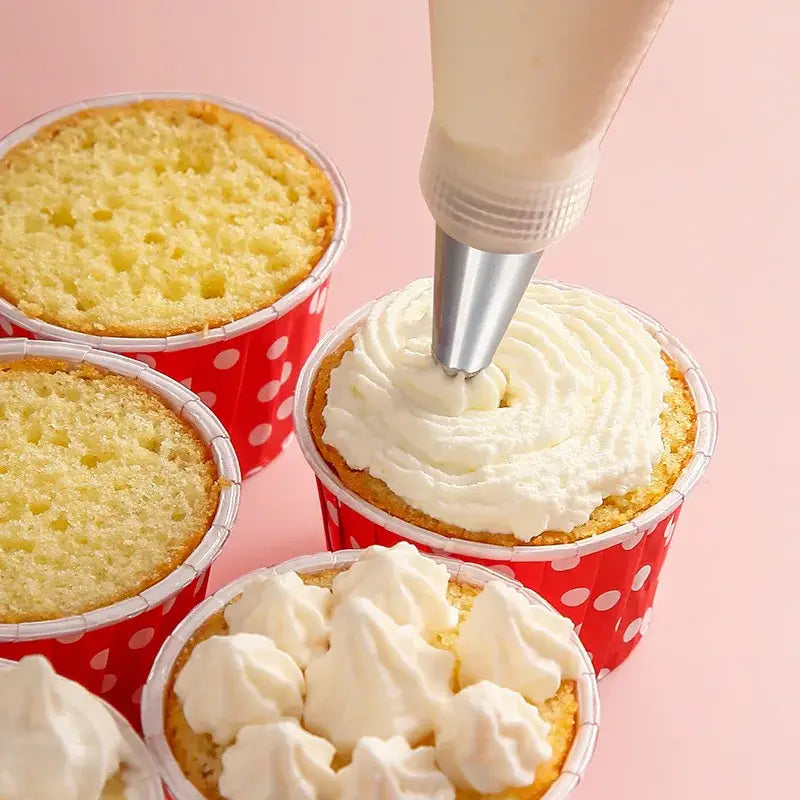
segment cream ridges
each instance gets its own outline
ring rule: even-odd
[[[486,794],[529,785],[533,782],[537,766],[552,758],[552,750],[547,740],[549,725],[541,719],[536,707],[526,702],[519,693],[486,681],[482,681],[459,692],[444,709],[439,721],[436,736],[436,758],[441,768],[458,787],[474,789]]]
[[[350,752],[362,736],[388,738],[398,734],[414,744],[433,731],[435,719],[443,703],[452,695],[451,682],[455,659],[452,653],[431,646],[410,626],[400,626],[367,599],[356,597],[345,600],[336,610],[332,619],[330,647],[326,654],[312,661],[306,671],[307,693],[303,719],[307,729],[326,737],[342,752]]]
[[[283,720],[272,724],[247,726],[240,731],[234,744],[222,754],[223,769],[219,782],[220,793],[228,800],[332,800],[338,797],[336,790],[336,777],[330,765],[336,749],[329,742],[302,729],[297,720]]]
[[[10,800],[100,800],[106,783],[119,771],[125,748],[121,733],[114,719],[101,702],[80,686],[55,674],[49,663],[40,656],[29,656],[13,667],[0,671],[0,799]]]
[[[340,786],[338,800],[455,800],[455,790],[449,779],[436,767],[434,747],[411,748],[401,736],[395,736],[388,741],[366,736],[359,741],[354,751],[351,763],[338,774]]]
[[[400,625],[410,624],[426,638],[454,627],[458,621],[458,611],[446,599],[449,576],[447,568],[421,555],[417,549],[408,543],[402,542],[389,549],[379,546],[368,547],[350,568],[336,577],[333,582],[334,603],[340,603],[349,598],[360,597],[368,599]]]
[[[306,585],[296,573],[289,572],[255,580],[247,585],[238,601],[226,607],[224,616],[232,633],[248,632],[262,634],[272,639],[278,648],[289,654],[301,668],[305,668],[313,656],[323,653],[327,647],[331,606],[331,591],[326,588]]]
[[[332,371],[324,416],[326,427],[323,440],[339,452],[352,470],[366,470],[413,507],[443,522],[470,530],[509,533],[526,542],[547,530],[568,531],[585,522],[603,499],[647,484],[663,450],[660,421],[668,379],[659,344],[621,304],[586,290],[560,288],[539,283],[531,283],[490,366],[474,378],[447,377],[431,358],[432,282],[424,278],[376,302],[353,336],[353,347]]]
[[[302,672],[290,656],[277,648],[273,640],[258,634],[240,633],[226,636],[213,636],[197,645],[175,681],[175,692],[182,702],[185,718],[195,733],[209,733],[217,744],[229,744],[243,726],[254,724],[275,722],[284,717],[301,717],[305,684]]]
[[[470,615],[461,626],[454,648],[460,661],[459,682],[464,686],[486,680],[515,690],[533,702],[542,702],[556,693],[563,679],[579,677],[581,667],[580,656],[571,642],[572,626],[570,621],[541,607],[532,606],[521,594],[502,581],[490,581],[474,601]]]

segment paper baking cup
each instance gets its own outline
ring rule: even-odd
[[[227,539],[238,511],[241,478],[235,453],[225,430],[215,416],[188,389],[137,361],[73,344],[12,339],[0,341],[0,363],[30,356],[48,357],[75,363],[86,363],[135,380],[158,395],[194,428],[209,448],[223,485],[216,514],[207,533],[185,562],[164,579],[134,597],[84,614],[49,621],[0,624],[0,658],[18,660],[26,655],[37,653],[47,657],[57,672],[81,684],[113,705],[136,726],[138,722],[142,688],[155,655],[161,644],[178,623],[206,594],[210,567]]]
[[[576,543],[559,545],[503,547],[446,537],[405,522],[373,506],[343,485],[318,452],[309,429],[307,410],[309,394],[321,361],[346,341],[369,310],[370,304],[357,311],[323,338],[306,363],[299,380],[294,409],[295,425],[301,449],[316,475],[328,547],[332,551],[380,544],[388,546],[405,539],[424,551],[456,557],[488,566],[538,592],[560,612],[573,620],[601,678],[625,660],[649,627],[659,575],[685,498],[705,471],[715,446],[717,427],[717,415],[714,397],[698,365],[681,344],[656,321],[631,306],[625,306],[652,333],[661,346],[683,370],[697,408],[697,430],[694,455],[669,493],[660,501],[625,525]],[[563,288],[579,288],[554,281],[536,278],[536,282]]]
[[[271,568],[260,569],[243,576],[218,591],[202,603],[180,624],[166,641],[156,659],[146,685],[142,703],[142,727],[146,743],[154,757],[170,797],[174,800],[203,800],[202,796],[183,774],[173,755],[163,730],[165,692],[176,660],[189,640],[211,617],[223,610],[228,603],[240,594],[252,579],[294,571],[304,575],[348,566],[360,558],[359,550],[345,550],[333,553],[322,553],[293,559]],[[582,660],[582,670],[577,682],[579,711],[576,735],[560,775],[541,800],[561,800],[571,794],[583,776],[594,751],[599,724],[600,708],[595,673],[588,655],[575,633],[571,636]],[[500,579],[516,589],[533,604],[553,610],[549,604],[518,581],[502,576],[491,570],[450,558],[434,557],[432,559],[445,565],[453,578],[462,583],[482,587],[489,581]]]
[[[0,139],[0,157],[44,127],[64,117],[86,109],[128,104],[147,99],[176,99],[208,102],[240,114],[296,145],[324,172],[332,187],[336,204],[334,233],[327,250],[306,279],[271,306],[223,326],[201,332],[156,338],[96,336],[77,332],[28,317],[15,306],[0,297],[0,335],[64,341],[129,355],[177,380],[196,393],[205,404],[212,408],[229,432],[245,478],[270,462],[290,444],[292,431],[292,398],[300,368],[317,342],[326,301],[331,270],[339,259],[349,231],[350,205],[344,179],[328,156],[313,141],[283,122],[236,103],[200,93],[152,92],[113,95],[74,103],[39,116]]]
[[[145,745],[129,723],[120,713],[101,698],[117,725],[123,738],[127,751],[129,762],[125,765],[128,771],[126,785],[129,797],[138,800],[164,800],[163,790],[157,767]],[[13,667],[15,662],[0,658],[0,671]]]

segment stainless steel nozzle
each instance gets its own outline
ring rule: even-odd
[[[479,250],[453,239],[437,226],[436,232],[433,325],[433,356],[448,375],[462,373],[472,376],[489,365],[540,260],[541,252],[518,254],[504,254]]]

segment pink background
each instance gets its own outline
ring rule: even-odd
[[[546,255],[540,273],[592,286],[640,306],[669,326],[695,352],[718,395],[722,437],[711,470],[686,506],[665,568],[651,631],[631,660],[602,683],[603,722],[597,756],[577,796],[585,800],[787,796],[798,743],[796,589],[800,539],[790,505],[797,497],[797,301],[800,116],[797,112],[800,12],[791,1],[683,0],[676,3],[605,143],[602,166],[588,217],[578,232]],[[44,110],[83,97],[125,90],[168,88],[201,91],[236,98],[294,123],[327,148],[348,179],[355,210],[351,241],[333,281],[326,322],[331,325],[363,301],[431,271],[432,227],[418,191],[416,174],[431,102],[425,0],[178,1],[0,0],[0,133]],[[295,445],[275,464],[246,484],[238,529],[215,571],[216,586],[249,569],[324,547],[313,479]]]

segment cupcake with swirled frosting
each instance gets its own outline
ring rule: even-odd
[[[640,321],[620,303],[590,291],[533,282],[528,289],[490,366],[473,378],[446,376],[431,357],[432,281],[425,278],[377,301],[346,342],[322,360],[312,385],[307,408],[309,428],[317,449],[344,486],[373,506],[401,520],[442,535],[497,545],[544,545],[574,542],[617,528],[657,503],[668,493],[693,454],[697,411],[683,372]]]

